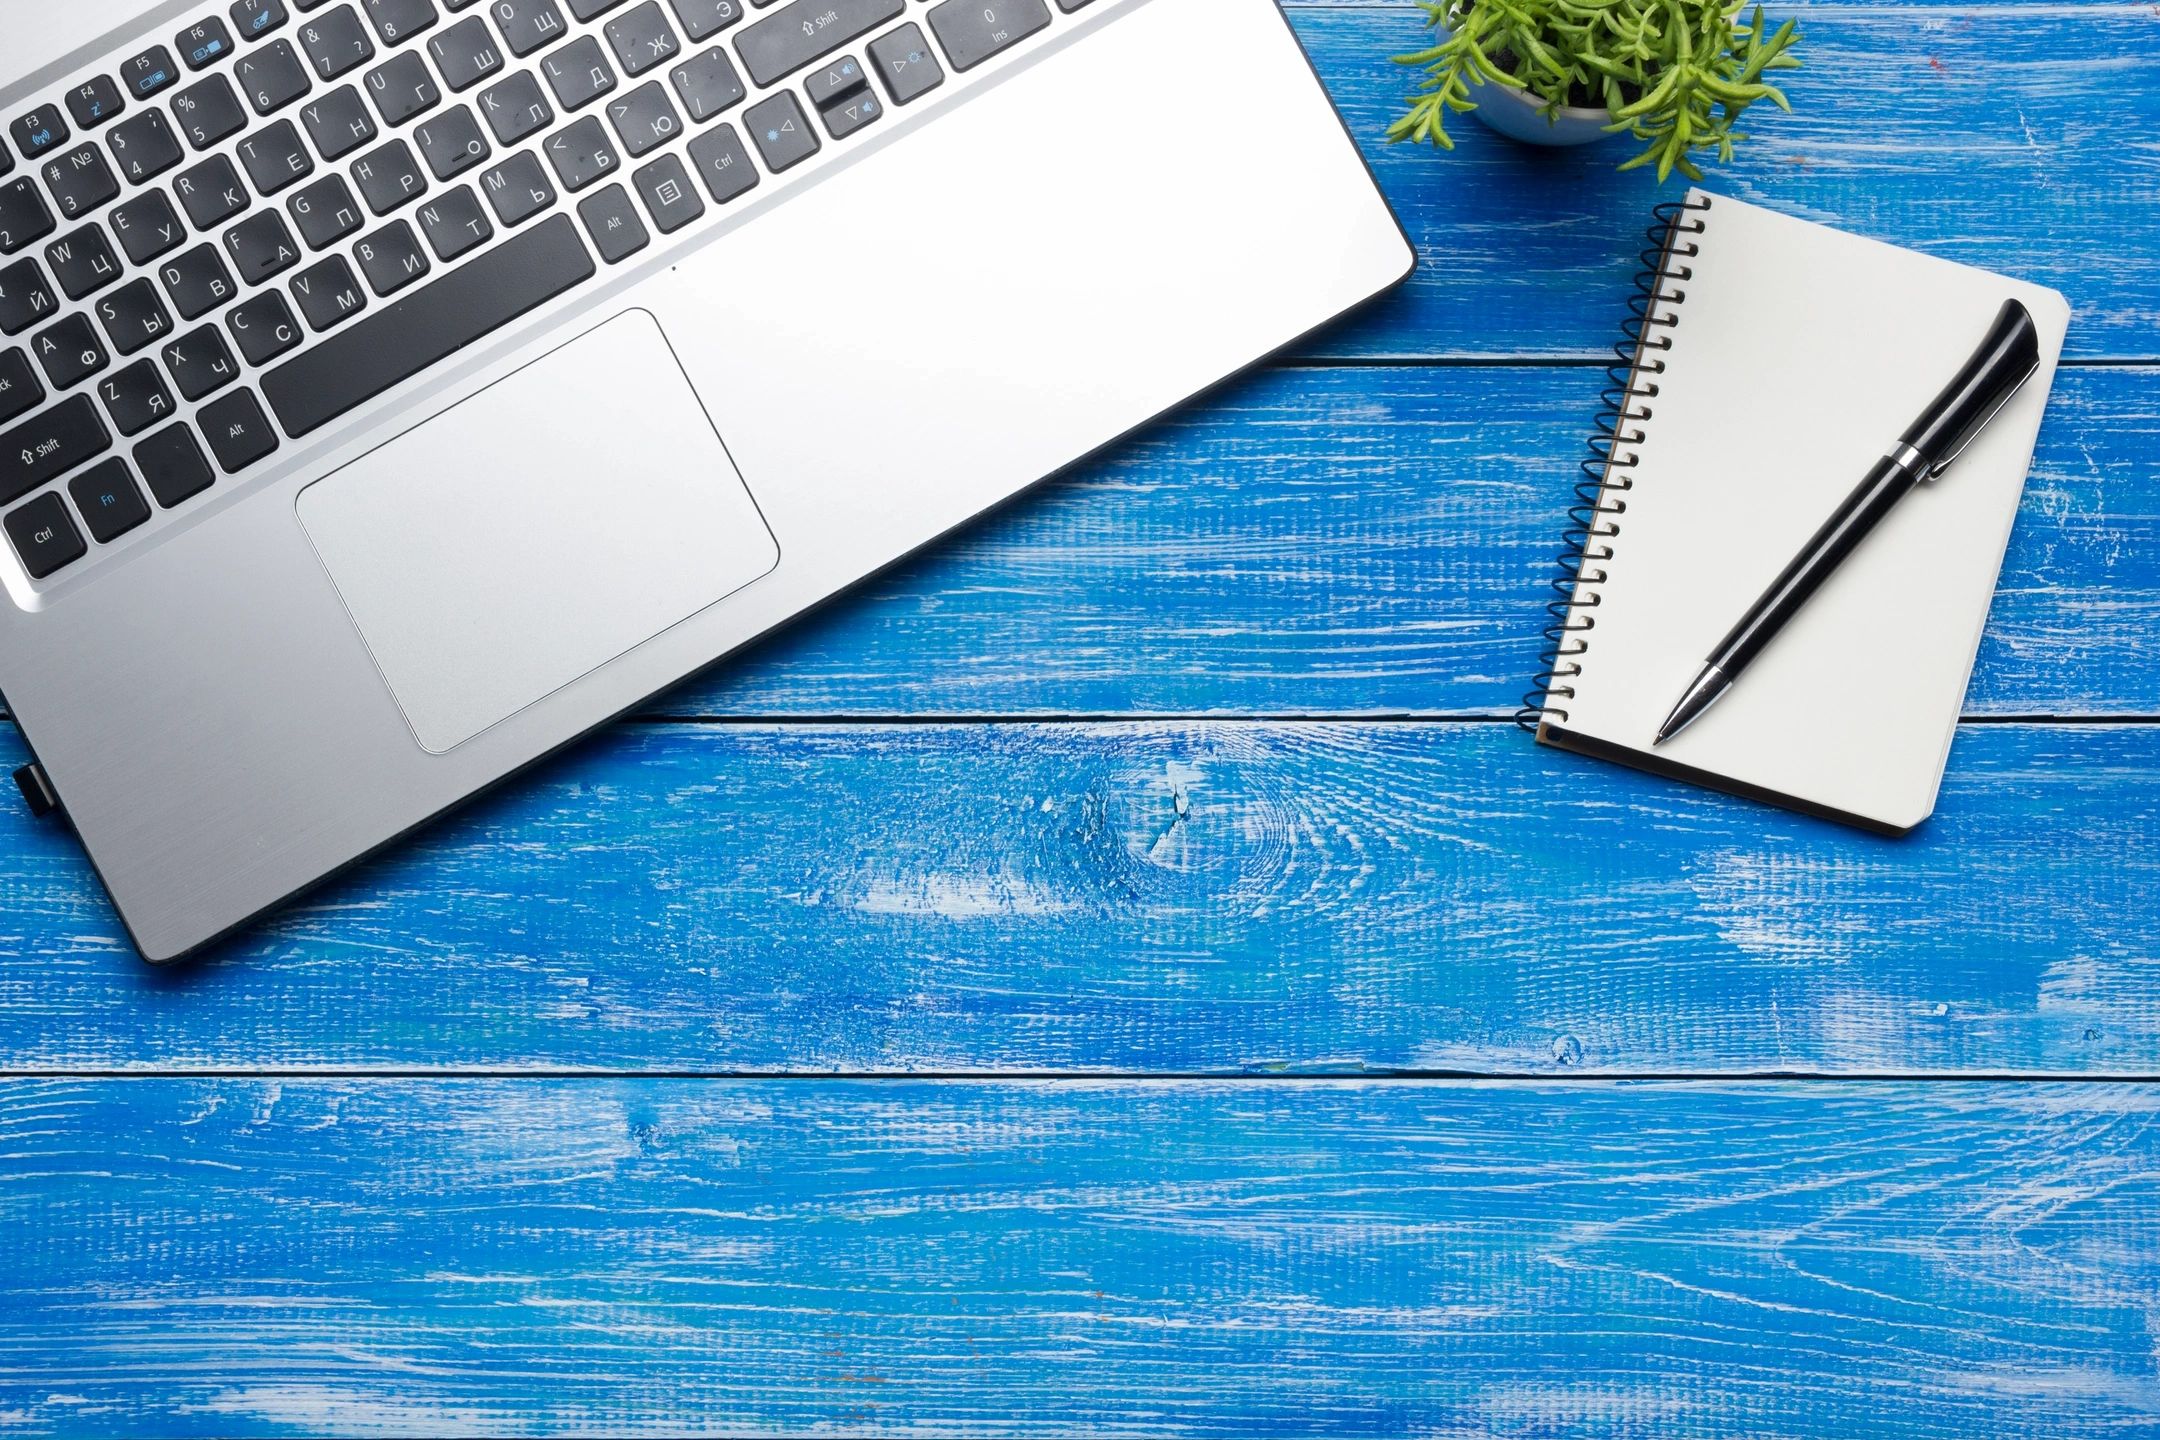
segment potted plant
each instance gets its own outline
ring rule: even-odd
[[[1720,0],[1425,0],[1430,24],[1443,35],[1431,48],[1395,59],[1427,71],[1425,82],[1388,134],[1391,141],[1425,141],[1452,150],[1445,126],[1448,112],[1474,111],[1501,133],[1540,144],[1577,144],[1625,131],[1645,145],[1620,170],[1655,164],[1660,181],[1676,169],[1693,180],[1703,176],[1691,153],[1714,150],[1719,160],[1730,160],[1741,114],[1761,99],[1790,112],[1786,96],[1764,78],[1769,72],[1797,67],[1794,20],[1767,32],[1760,5],[1747,17],[1744,4]]]

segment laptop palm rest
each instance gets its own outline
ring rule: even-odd
[[[436,754],[455,747],[773,570],[779,549],[653,315],[636,309],[617,316],[306,488],[297,499],[298,516],[421,747]]]

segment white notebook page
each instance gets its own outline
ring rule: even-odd
[[[1656,759],[1902,831],[1931,813],[2069,320],[2060,294],[1693,190],[1700,255],[1668,259],[1665,290],[1685,297],[1660,311],[1677,318],[1664,375],[1637,377],[1637,389],[1656,383],[1640,442],[1617,447],[1640,462],[1622,473],[1633,481],[1613,538],[1597,605],[1572,612],[1593,622],[1572,697],[1551,700],[1542,735],[1565,745],[1569,733],[1648,755],[1656,729],[1718,641],[1974,350],[2005,298],[2022,300],[2040,331],[2042,366],[1948,472],[1905,499],[1707,714],[1655,752]]]

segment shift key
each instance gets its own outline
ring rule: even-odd
[[[795,0],[743,30],[735,43],[746,70],[758,87],[767,87],[804,66],[827,55],[903,13],[905,0]]]
[[[8,503],[109,448],[111,439],[88,395],[78,394],[0,434],[0,504]]]

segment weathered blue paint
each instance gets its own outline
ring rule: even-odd
[[[2160,345],[2160,168],[2153,151],[2151,116],[2160,112],[2160,19],[2149,4],[1848,4],[1767,6],[1802,21],[1805,69],[1781,76],[1797,113],[1749,115],[1750,141],[1711,177],[1714,188],[1950,258],[2003,270],[2062,289],[2078,312],[2067,345],[2071,358],[2152,358]],[[1417,276],[1367,320],[1318,338],[1308,349],[1323,356],[1589,355],[1609,348],[1612,312],[1626,294],[1649,205],[1680,190],[1679,178],[1659,189],[1644,172],[1614,173],[1625,152],[1605,147],[1528,154],[1461,116],[1455,153],[1441,157],[1379,139],[1413,85],[1386,57],[1425,44],[1420,8],[1398,4],[1296,7],[1295,24],[1426,261]],[[1222,142],[1236,143],[1234,105],[1225,115]]]
[[[66,838],[0,818],[1,943],[23,956],[0,983],[0,1050],[19,1068],[461,1068],[841,1072],[1279,1072],[1407,1068],[1542,1073],[1897,1071],[2155,1074],[2160,1056],[2160,726],[1973,725],[1956,744],[1941,814],[1910,841],[1885,840],[1538,748],[1509,725],[1168,722],[1095,725],[629,726],[391,855],[189,971],[148,974],[129,954]]]
[[[1579,1435],[1615,1440],[2147,1436],[2160,1427],[2151,1327],[2160,1269],[2149,1226],[2160,1200],[2160,1099],[2143,1087],[1964,1085],[957,1084],[852,1082],[231,1080],[136,1082],[105,1079],[0,1084],[0,1424],[90,1434],[171,1435],[548,1433],[1156,1436]]]
[[[2077,308],[2070,358],[2058,389],[1969,704],[1956,748],[1940,818],[1909,843],[1867,837],[1534,748],[1500,724],[1533,654],[1534,591],[1598,376],[1588,367],[1451,362],[1592,357],[1607,340],[1655,187],[1602,154],[1524,154],[1465,120],[1452,158],[1377,143],[1409,80],[1384,57],[1419,40],[1417,9],[1387,1],[1296,6],[1295,21],[1428,261],[1411,286],[1307,355],[1439,363],[1263,373],[649,712],[707,719],[619,729],[184,972],[140,968],[65,834],[0,805],[1,1434],[588,1433],[1636,1436],[2159,1437],[2160,1168],[2150,1086],[2001,1084],[1991,1074],[2160,1074],[2160,572],[2159,11],[2141,4],[1800,5],[1810,65],[1718,187],[2061,287]],[[1537,1085],[1298,1080],[1370,1067],[1537,1074]],[[1131,1074],[1119,1082],[843,1080],[838,1073]],[[1752,1071],[1939,1075],[1925,1082],[1720,1081]],[[1441,719],[1236,722],[1288,714]],[[1808,418],[1769,397],[1765,430]]]

